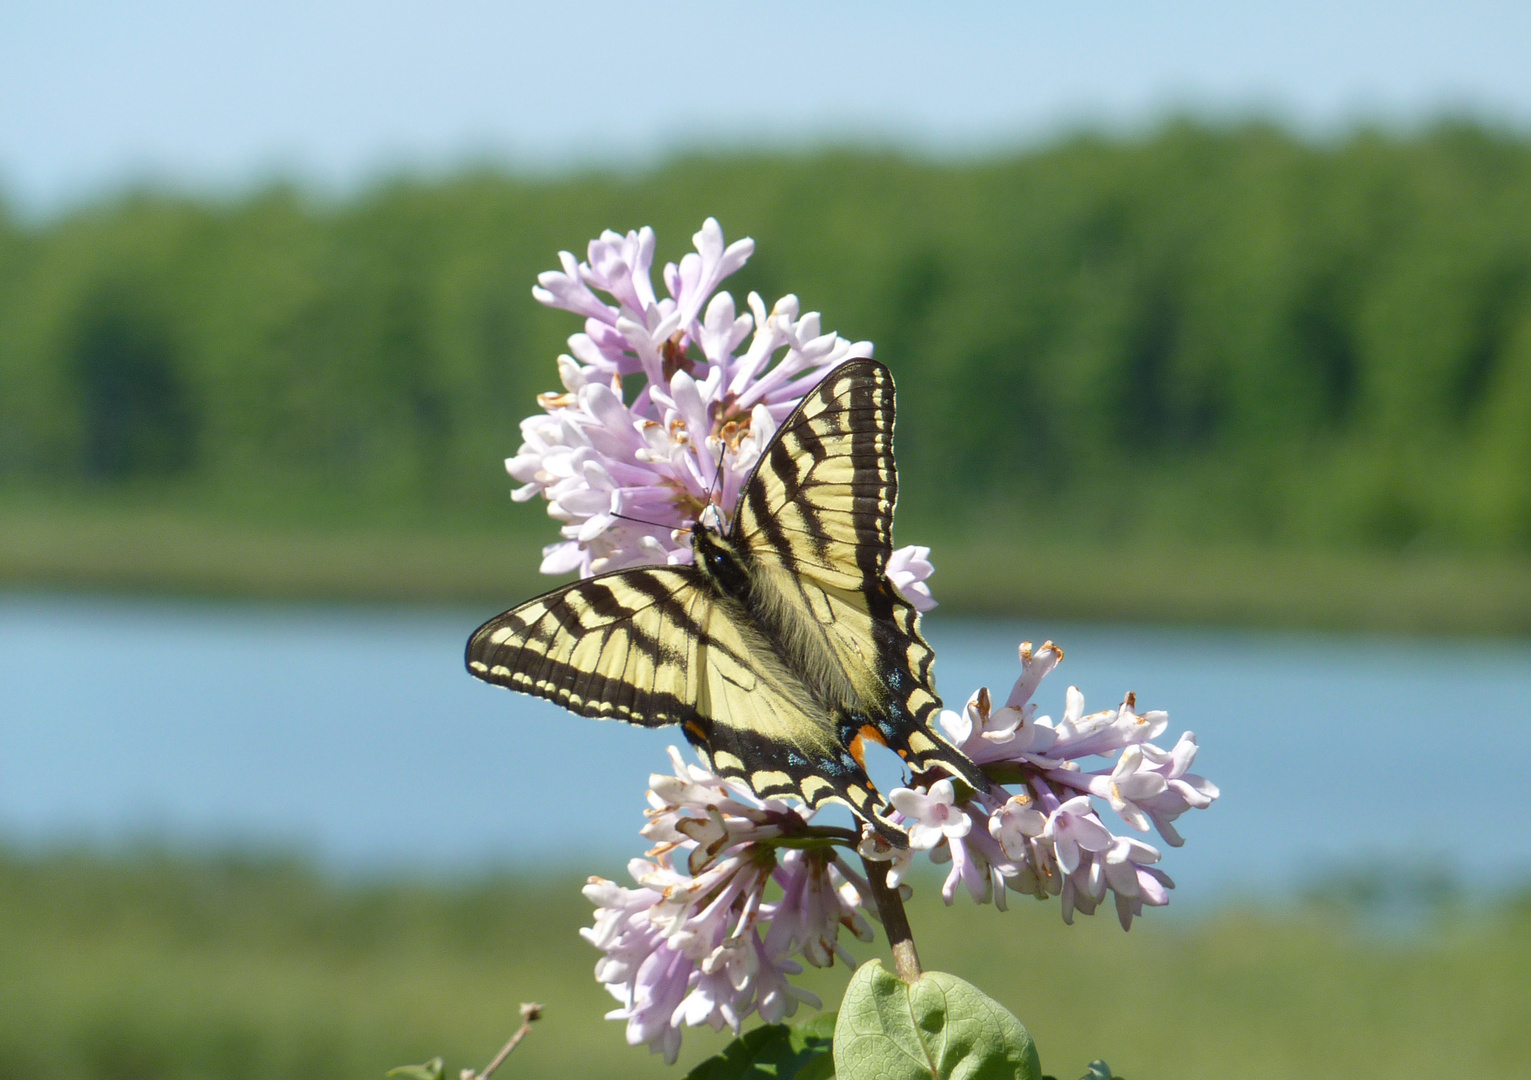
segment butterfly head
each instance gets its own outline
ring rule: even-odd
[[[715,502],[709,501],[699,512],[696,519],[695,526],[704,527],[716,533],[723,533],[725,523],[721,507]]]
[[[744,562],[729,540],[720,532],[708,527],[699,519],[692,526],[692,545],[695,564],[703,573],[724,595],[742,600],[748,592],[749,578]]]

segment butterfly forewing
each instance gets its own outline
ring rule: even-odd
[[[781,426],[743,491],[732,531],[735,540],[747,544],[754,554],[771,556],[790,573],[808,572],[825,585],[860,591],[869,580],[882,579],[891,550],[891,529],[898,488],[892,446],[894,411],[893,382],[886,368],[871,360],[853,360],[832,371],[806,398]]]
[[[620,571],[584,580],[547,593],[489,621],[471,636],[467,649],[467,668],[479,678],[554,701],[584,716],[619,719],[648,727],[687,722],[697,717],[699,636],[695,610],[706,586],[691,567],[664,567]]]

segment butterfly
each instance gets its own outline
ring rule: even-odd
[[[908,845],[865,770],[867,741],[892,748],[915,773],[939,768],[982,791],[991,787],[977,766],[947,741],[934,723],[942,708],[932,680],[933,652],[919,633],[919,615],[886,577],[897,483],[893,453],[894,387],[889,369],[872,359],[854,359],[837,367],[806,395],[762,452],[726,530],[698,521],[691,526],[692,565],[646,566],[600,574],[551,591],[489,620],[468,640],[468,671],[483,680],[554,701],[579,714],[649,726],[676,725],[716,773],[742,780],[761,797],[795,796],[811,807],[840,801],[899,847]]]

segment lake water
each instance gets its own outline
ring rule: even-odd
[[[306,607],[0,594],[0,837],[13,844],[110,843],[146,837],[174,843],[297,847],[337,870],[473,871],[488,865],[558,865],[610,873],[644,846],[637,835],[647,774],[668,768],[665,750],[677,734],[588,720],[468,678],[460,660],[466,635],[492,611]],[[1196,768],[1223,788],[1220,802],[1180,819],[1188,843],[1162,863],[1192,903],[1226,895],[1228,889],[1290,889],[1338,866],[1445,869],[1470,888],[1500,888],[1531,875],[1531,644],[1420,641],[960,620],[936,614],[927,620],[941,691],[957,707],[982,682],[1003,697],[1018,672],[1016,644],[1056,639],[1068,656],[1038,694],[1043,713],[1060,714],[1066,686],[1077,683],[1091,709],[1113,706],[1127,689],[1138,691],[1140,707],[1169,710],[1168,746],[1183,728],[1196,732],[1202,748]]]

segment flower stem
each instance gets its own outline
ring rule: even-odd
[[[532,1023],[540,1018],[544,1006],[536,1003],[525,1003],[521,1006],[522,1024],[496,1056],[482,1072],[475,1074],[469,1069],[463,1069],[463,1080],[487,1080],[511,1053],[530,1030]]]
[[[863,857],[862,861],[876,906],[893,954],[896,973],[901,980],[911,985],[921,977],[922,971],[906,912],[898,889],[887,884],[886,874],[889,864],[871,861]]]

